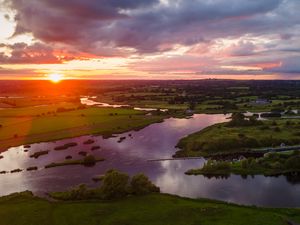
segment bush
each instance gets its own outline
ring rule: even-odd
[[[252,116],[248,118],[247,119],[243,113],[233,113],[232,118],[233,119],[229,122],[228,122],[227,126],[231,127],[246,126],[262,125],[263,124],[262,121],[257,120],[257,118],[256,116]]]
[[[261,125],[260,130],[266,130],[270,129],[270,127],[266,125],[262,126]]]
[[[55,150],[65,150],[71,147],[73,147],[77,146],[77,143],[73,142],[69,143],[67,143],[61,146],[58,146],[53,149]]]
[[[29,156],[32,158],[36,158],[36,159],[43,155],[45,155],[49,153],[49,152],[47,149],[46,151],[42,151],[36,152]]]
[[[90,155],[86,156],[83,160],[84,167],[85,166],[94,166],[96,164],[97,160],[93,155]]]
[[[61,200],[75,200],[98,199],[103,199],[108,200],[120,198],[126,196],[130,194],[137,195],[141,195],[160,191],[160,189],[153,184],[151,182],[146,176],[142,174],[138,174],[133,176],[129,185],[129,177],[127,174],[120,172],[116,170],[110,170],[104,175],[97,176],[92,179],[95,181],[102,181],[100,188],[93,189],[89,189],[84,185],[80,185],[68,191],[62,192],[55,192],[48,194],[53,198]]]
[[[104,176],[102,185],[100,189],[102,195],[104,199],[111,199],[120,198],[126,196],[128,192],[129,187],[128,186],[129,177],[127,174],[120,172],[116,170],[109,170]]]
[[[241,166],[243,169],[247,169],[249,166],[248,160],[246,159],[245,159],[241,161]]]
[[[226,170],[224,171],[230,170],[231,166],[229,162],[223,161],[216,161],[208,160],[203,167],[202,170],[208,172],[213,171],[217,171],[222,170],[222,171]]]
[[[50,193],[50,196],[53,198],[63,200],[80,200],[89,199],[90,197],[90,192],[87,188],[86,185],[82,184],[78,186],[71,189],[71,190],[64,192],[58,192]]]
[[[285,164],[287,168],[294,169],[300,169],[300,156],[291,156],[291,157],[287,159],[286,164]]]
[[[83,144],[90,145],[88,144],[93,144],[95,141],[91,139],[87,139],[89,140],[83,142]]]
[[[143,195],[148,194],[154,192],[160,192],[160,189],[153,184],[144,174],[138,174],[134,176],[133,175],[131,182],[131,190],[133,194],[138,195]]]
[[[238,134],[239,138],[244,138],[245,136],[245,134],[241,133]]]
[[[276,132],[280,132],[282,130],[278,127],[275,127],[274,130]]]

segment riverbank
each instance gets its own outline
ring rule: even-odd
[[[6,124],[0,128],[0,152],[4,151],[9,147],[40,142],[51,141],[91,134],[109,136],[113,134],[121,133],[132,130],[137,130],[154,123],[161,122],[168,116],[163,114],[157,115],[148,115],[144,112],[128,109],[99,108],[89,107],[91,108],[81,109],[67,110],[63,112],[48,115],[47,113],[42,116],[34,116],[35,110],[34,108],[27,108],[24,115],[24,110],[11,117],[9,119],[19,118],[26,114],[27,119],[18,123]],[[8,118],[0,118],[0,120],[6,121]],[[48,110],[41,107],[43,111]]]
[[[299,145],[300,141],[299,137],[300,133],[300,120],[296,119],[293,120],[277,119],[276,120],[260,121],[256,124],[253,125],[231,126],[230,122],[213,125],[193,134],[183,138],[178,142],[177,147],[181,149],[177,153],[176,151],[175,157],[184,157],[207,156],[233,153],[256,152],[252,149],[281,146],[283,144],[288,146]]]
[[[240,206],[217,201],[202,199],[197,200],[162,194],[154,194],[142,196],[128,197],[120,200],[106,201],[88,201],[66,202],[61,201],[57,202],[51,202],[47,200],[33,196],[29,191],[0,198],[0,225],[38,225],[75,224],[86,225],[100,224],[104,225],[108,224],[153,225],[164,225],[168,224],[177,225],[195,224],[234,225],[251,225],[255,224],[274,225],[281,225],[286,224],[291,221],[300,223],[300,213],[299,209],[280,209],[249,207]]]
[[[229,176],[230,174],[243,175],[255,175],[276,176],[288,174],[293,174],[297,175],[300,171],[300,152],[296,151],[295,152],[288,154],[269,153],[265,156],[257,159],[252,158],[244,159],[237,161],[232,162],[226,161],[219,161],[209,160],[205,163],[203,167],[199,169],[192,169],[187,171],[186,174],[191,175],[217,176]]]

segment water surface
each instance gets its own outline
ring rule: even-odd
[[[241,204],[280,207],[291,207],[300,206],[300,184],[296,178],[287,180],[285,176],[273,177],[258,176],[245,178],[233,175],[226,179],[207,178],[203,176],[188,176],[183,173],[189,169],[199,167],[204,163],[203,159],[148,162],[149,159],[171,158],[177,149],[174,147],[180,138],[213,124],[226,121],[227,115],[212,115],[198,114],[189,119],[178,119],[170,118],[161,123],[153,124],[139,131],[133,131],[117,135],[112,138],[104,139],[100,136],[85,136],[58,141],[33,144],[27,153],[23,146],[11,148],[2,154],[4,158],[0,160],[0,171],[4,170],[8,171],[19,168],[25,169],[31,166],[39,166],[39,171],[23,171],[19,173],[0,175],[0,195],[27,190],[31,190],[38,194],[43,194],[50,191],[64,190],[72,186],[85,183],[91,186],[99,185],[91,180],[93,176],[103,174],[107,170],[113,168],[121,170],[132,175],[141,172],[149,176],[152,181],[161,188],[161,191],[182,196],[197,198],[211,198]],[[78,154],[81,150],[105,158],[105,162],[99,162],[95,167],[84,167],[80,165],[43,169],[45,165],[52,162],[63,161],[67,155],[71,155],[74,159],[83,157]],[[75,142],[79,145],[62,151],[54,151],[55,147],[70,142]],[[28,157],[32,153],[42,150],[50,150],[49,154],[36,159]],[[90,138],[96,142],[90,146],[82,143]],[[91,151],[91,147],[97,145],[101,146],[101,150]],[[120,137],[126,137],[125,141],[118,143]]]

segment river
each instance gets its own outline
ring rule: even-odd
[[[244,178],[240,176],[232,175],[227,179],[208,178],[201,176],[190,176],[183,174],[186,170],[202,166],[205,159],[181,160],[148,162],[149,159],[171,158],[176,150],[175,146],[180,138],[216,123],[224,122],[228,116],[219,114],[215,115],[197,114],[189,119],[170,118],[161,123],[153,124],[141,130],[124,133],[108,139],[98,136],[85,136],[57,141],[32,144],[28,152],[24,152],[24,146],[14,147],[3,153],[4,158],[0,160],[0,170],[8,171],[19,168],[25,169],[31,166],[38,166],[38,171],[29,172],[25,170],[19,173],[0,174],[0,195],[5,195],[14,192],[29,190],[43,196],[46,192],[64,190],[72,186],[85,183],[93,187],[100,185],[91,180],[93,176],[103,174],[107,170],[113,168],[126,172],[132,175],[141,172],[149,176],[152,181],[161,188],[162,192],[195,198],[209,198],[241,204],[250,205],[280,207],[300,207],[300,185],[298,177],[291,179],[284,176],[274,177],[257,176]],[[105,162],[99,162],[95,167],[84,167],[80,165],[44,169],[45,165],[52,162],[63,161],[67,155],[71,155],[74,159],[83,157],[78,154],[82,150],[105,158]],[[61,151],[54,151],[55,147],[70,142],[77,142],[78,146]],[[49,154],[36,159],[28,157],[33,153],[42,150],[50,150]],[[92,139],[96,142],[91,145],[82,144],[88,139]],[[91,147],[97,145],[101,146],[101,150],[91,151]],[[127,138],[119,144],[120,137]]]

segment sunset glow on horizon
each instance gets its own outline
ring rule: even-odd
[[[71,0],[66,4],[56,0],[31,0],[27,1],[13,0],[0,0],[0,79],[44,79],[48,76],[50,80],[73,79],[206,79],[210,78],[225,79],[300,79],[300,17],[298,12],[300,8],[300,1],[296,0],[217,0],[207,1],[193,0],[189,1],[179,0],[158,0],[136,1],[130,0],[117,2],[113,1]],[[49,76],[58,70],[63,76],[53,79]]]
[[[47,80],[48,78],[51,82],[56,83],[57,83],[63,80],[64,78],[65,77],[61,74],[55,73],[51,74],[50,73],[47,77]]]

